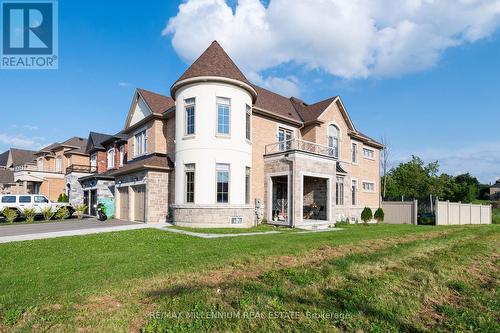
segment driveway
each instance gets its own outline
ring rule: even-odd
[[[5,243],[7,242],[40,239],[67,236],[81,235],[97,233],[147,228],[152,226],[145,223],[139,223],[128,221],[114,219],[101,222],[93,218],[89,218],[81,220],[73,219],[60,222],[25,224],[0,225],[0,243]]]

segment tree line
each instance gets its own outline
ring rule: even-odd
[[[449,200],[455,202],[459,202],[470,203],[476,199],[482,199],[486,198],[486,194],[487,186],[480,184],[477,178],[468,173],[454,176],[444,173],[439,174],[439,165],[438,161],[431,162],[427,164],[420,158],[416,156],[412,156],[411,161],[400,164],[383,173],[381,182],[382,186],[382,195],[384,200],[400,200],[429,198],[432,194],[433,197],[443,201]]]

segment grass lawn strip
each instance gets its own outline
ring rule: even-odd
[[[458,228],[446,230],[433,230],[423,233],[401,237],[386,237],[375,240],[369,240],[358,244],[335,246],[323,246],[318,249],[296,256],[270,256],[254,262],[240,263],[235,262],[227,266],[201,274],[197,273],[182,273],[166,276],[162,275],[149,279],[139,280],[129,289],[124,293],[117,290],[113,292],[100,295],[92,295],[82,304],[75,306],[76,313],[69,319],[71,323],[69,327],[76,327],[88,329],[92,327],[115,331],[124,330],[124,323],[129,331],[137,329],[147,321],[147,314],[157,309],[157,303],[164,290],[196,290],[198,286],[209,286],[213,289],[218,289],[220,284],[239,279],[253,279],[267,271],[318,263],[335,257],[339,257],[356,252],[365,253],[376,251],[380,249],[402,243],[443,237],[449,234],[459,232]]]

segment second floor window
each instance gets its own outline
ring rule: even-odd
[[[251,107],[248,105],[246,105],[246,138],[247,140],[251,140]]]
[[[370,159],[374,159],[375,154],[373,149],[363,148],[363,156],[366,158]]]
[[[185,167],[185,179],[186,185],[185,183],[186,195],[186,203],[194,203],[195,179],[195,164],[186,164]]]
[[[90,162],[91,170],[94,171],[96,169],[97,165],[97,154],[95,153],[93,153],[90,158]]]
[[[185,100],[185,134],[188,135],[194,135],[195,133],[195,98],[190,98]]]
[[[43,171],[44,169],[44,161],[43,159],[39,159],[38,162],[38,169],[39,171]]]
[[[125,149],[124,145],[121,145],[119,148],[119,166],[123,166],[124,162],[125,154]]]
[[[147,148],[147,141],[146,130],[143,130],[135,135],[134,138],[134,157],[140,156],[144,154],[146,154]]]
[[[108,150],[107,155],[107,168],[110,169],[114,168],[115,164],[115,152],[114,148],[112,148]]]
[[[293,135],[292,131],[284,128],[279,128],[278,130],[278,134],[279,150],[282,151],[290,149],[292,144],[291,140],[293,139]]]
[[[357,149],[358,145],[356,143],[352,143],[352,163],[356,163],[358,162],[357,153]]]
[[[216,195],[217,203],[229,203],[229,179],[230,169],[229,164],[216,164]]]
[[[334,125],[329,125],[328,130],[328,139],[329,155],[334,157],[337,158],[339,157],[339,128]]]
[[[228,135],[230,134],[230,99],[218,97],[217,100],[217,134]]]
[[[61,158],[60,156],[56,158],[56,172],[62,172],[63,165],[62,164],[62,156]]]

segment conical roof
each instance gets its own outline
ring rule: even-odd
[[[253,90],[250,83],[244,75],[228,55],[217,41],[213,41],[209,47],[203,52],[172,86],[171,93],[173,98],[175,94],[175,90],[179,88],[178,82],[179,83],[185,80],[200,77],[215,77],[226,78],[239,81],[247,85],[251,89]]]

